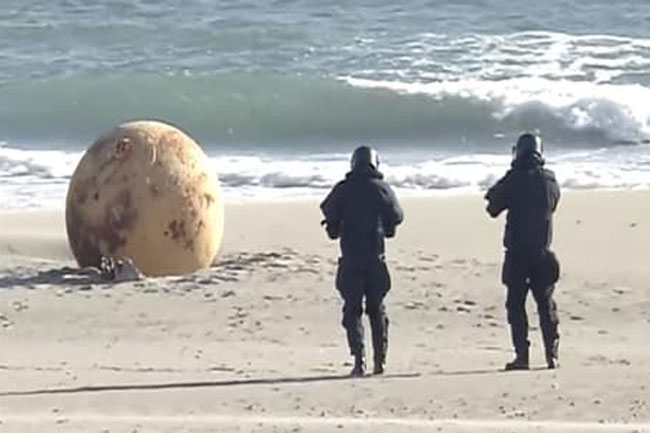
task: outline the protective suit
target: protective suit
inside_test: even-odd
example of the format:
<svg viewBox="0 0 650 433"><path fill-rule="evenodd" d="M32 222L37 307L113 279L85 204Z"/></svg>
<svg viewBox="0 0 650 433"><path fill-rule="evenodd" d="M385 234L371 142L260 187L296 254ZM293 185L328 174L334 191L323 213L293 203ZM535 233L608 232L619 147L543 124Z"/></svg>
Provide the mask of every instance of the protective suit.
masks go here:
<svg viewBox="0 0 650 433"><path fill-rule="evenodd" d="M531 291L536 302L545 350L546 361L549 369L557 366L559 340L557 307L553 297L554 286L559 277L559 264L555 255L550 249L552 238L552 219L560 198L560 190L553 172L544 167L541 140L528 132L520 137L515 148L511 169L486 193L487 211L491 217L497 217L502 211L508 211L504 238L505 256L502 272L502 281L507 287L506 310L516 357L506 365L506 370L529 369L528 321L525 306L527 294Z"/></svg>
<svg viewBox="0 0 650 433"><path fill-rule="evenodd" d="M403 213L393 192L378 170L378 160L375 150L361 145L353 154L350 172L332 190L320 206L325 219L323 223L330 238L340 240L341 255L339 259L335 286L344 300L342 324L346 331L348 344L355 363L352 374L357 376L365 373L364 330L362 316L365 298L365 311L370 321L374 354L374 374L383 374L388 342L388 319L383 301L391 286L390 275L384 259L384 237L394 237L396 228L402 221Z"/></svg>

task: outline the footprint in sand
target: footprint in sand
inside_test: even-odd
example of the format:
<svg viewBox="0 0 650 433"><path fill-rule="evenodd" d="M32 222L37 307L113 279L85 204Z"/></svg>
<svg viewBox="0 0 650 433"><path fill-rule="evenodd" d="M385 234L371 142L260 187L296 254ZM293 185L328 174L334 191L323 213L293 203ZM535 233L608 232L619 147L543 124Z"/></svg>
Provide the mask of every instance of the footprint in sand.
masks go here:
<svg viewBox="0 0 650 433"><path fill-rule="evenodd" d="M12 309L13 307L14 311L19 312L26 310L30 307L28 305L26 302L18 301L14 301L12 304Z"/></svg>
<svg viewBox="0 0 650 433"><path fill-rule="evenodd" d="M13 326L13 322L5 315L4 314L0 314L0 327L7 329L11 328Z"/></svg>

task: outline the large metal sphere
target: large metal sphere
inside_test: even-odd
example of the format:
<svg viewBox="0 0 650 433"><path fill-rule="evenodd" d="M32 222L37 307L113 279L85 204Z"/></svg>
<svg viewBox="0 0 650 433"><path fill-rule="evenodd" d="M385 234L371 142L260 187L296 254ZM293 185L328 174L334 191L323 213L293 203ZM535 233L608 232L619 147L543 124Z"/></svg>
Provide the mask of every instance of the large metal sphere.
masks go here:
<svg viewBox="0 0 650 433"><path fill-rule="evenodd" d="M66 223L69 242L79 266L99 266L101 257L129 257L144 274L153 276L182 274L208 266L213 262L221 243L223 231L223 205L216 175L210 167L208 160L196 142L178 128L156 121L136 121L123 124L98 139L87 151L79 163L71 179L66 202Z"/></svg>

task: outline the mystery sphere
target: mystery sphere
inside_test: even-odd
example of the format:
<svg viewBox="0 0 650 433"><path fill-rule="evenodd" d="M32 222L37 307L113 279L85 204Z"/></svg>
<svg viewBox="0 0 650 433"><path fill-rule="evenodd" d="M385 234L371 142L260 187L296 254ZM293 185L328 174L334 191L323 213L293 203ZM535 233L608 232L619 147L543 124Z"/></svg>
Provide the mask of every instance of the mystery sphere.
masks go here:
<svg viewBox="0 0 650 433"><path fill-rule="evenodd" d="M69 243L79 266L99 266L102 256L117 258L129 258L145 275L154 276L184 274L210 265L218 252L223 235L224 211L217 177L211 168L208 159L194 140L177 128L157 121L135 121L120 125L97 140L85 153L72 176L66 200L66 225Z"/></svg>

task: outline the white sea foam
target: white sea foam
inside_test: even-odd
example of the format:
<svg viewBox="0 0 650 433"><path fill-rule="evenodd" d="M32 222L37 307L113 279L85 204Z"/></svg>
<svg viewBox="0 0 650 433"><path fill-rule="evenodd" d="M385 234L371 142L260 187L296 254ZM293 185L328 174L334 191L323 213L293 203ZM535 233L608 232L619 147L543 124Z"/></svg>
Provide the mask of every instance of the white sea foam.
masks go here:
<svg viewBox="0 0 650 433"><path fill-rule="evenodd" d="M650 64L650 39L597 34L574 35L558 32L531 31L500 34L466 34L462 36L433 33L410 34L400 41L380 39L356 43L349 48L349 52L360 52L369 55L381 53L375 69L357 72L356 76L371 78L379 76L394 80L400 77L407 77L413 80L435 79L440 81L467 80L498 80L519 77L536 77L557 80L567 79L602 82L609 82L631 71L638 71L646 75Z"/></svg>
<svg viewBox="0 0 650 433"><path fill-rule="evenodd" d="M423 94L439 102L451 97L484 103L491 107L493 118L504 126L539 124L549 132L553 129L580 132L594 132L613 141L638 142L650 140L650 83L650 39L600 34L573 35L559 32L531 31L505 34L467 34L462 37L435 33L410 34L399 46L382 40L370 41L361 48L369 53L375 50L384 53L385 61L378 61L375 68L340 77L352 86L370 89L386 89L402 94Z"/></svg>
<svg viewBox="0 0 650 433"><path fill-rule="evenodd" d="M335 183L342 179L349 167L348 156L341 154L321 154L310 157L214 156L210 158L228 201L273 200L292 198L322 198ZM431 157L423 154L407 157L394 151L382 154L381 168L387 181L403 196L476 192L484 191L509 169L510 154L473 154ZM69 179L81 154L52 151L28 151L2 146L0 150L0 200L3 208L63 208ZM639 145L591 150L569 151L551 150L548 155L548 166L554 170L561 185L570 189L625 188L650 188L650 145Z"/></svg>
<svg viewBox="0 0 650 433"><path fill-rule="evenodd" d="M494 110L492 114L495 120L506 121L530 115L531 110L535 110L552 118L567 129L575 132L588 131L598 131L614 142L641 142L650 140L650 105L646 101L650 101L650 88L639 84L631 84L623 85L563 80L559 81L533 77L519 78L498 81L468 80L437 82L406 82L373 80L350 77L343 77L351 86L374 89L385 89L404 94L420 94L427 95L436 100L441 100L447 97L457 97L469 100L483 101L493 106Z"/></svg>

